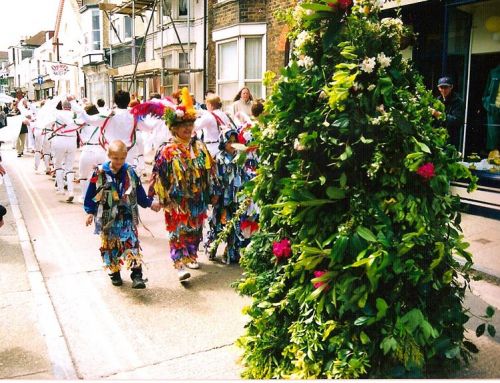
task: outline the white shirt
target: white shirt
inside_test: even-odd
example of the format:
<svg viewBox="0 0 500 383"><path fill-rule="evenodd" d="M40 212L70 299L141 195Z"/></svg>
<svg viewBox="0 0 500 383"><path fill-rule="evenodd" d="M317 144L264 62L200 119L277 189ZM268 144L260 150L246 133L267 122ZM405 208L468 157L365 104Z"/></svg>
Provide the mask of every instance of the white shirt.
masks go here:
<svg viewBox="0 0 500 383"><path fill-rule="evenodd" d="M215 156L219 151L218 147L219 143L220 133L225 129L229 128L231 124L229 119L225 113L219 109L212 112L206 111L195 121L194 125L195 129L194 130L198 137L202 137L203 135L203 140L212 156ZM222 126L218 126L217 121L212 113L219 117L222 122Z"/></svg>
<svg viewBox="0 0 500 383"><path fill-rule="evenodd" d="M107 122L104 128L104 139L108 144L116 140L122 140L128 148L132 145L134 125L134 118L128 109L115 108L109 118L98 115L89 116L84 112L81 117L84 121L91 125L102 127L107 120ZM152 118L148 119L138 120L137 129L147 131L152 131L158 124L159 119Z"/></svg>
<svg viewBox="0 0 500 383"><path fill-rule="evenodd" d="M76 116L74 112L69 110L61 110L56 113L54 132L55 130L55 136L60 135L74 137L76 137L76 131L80 126L76 120Z"/></svg>

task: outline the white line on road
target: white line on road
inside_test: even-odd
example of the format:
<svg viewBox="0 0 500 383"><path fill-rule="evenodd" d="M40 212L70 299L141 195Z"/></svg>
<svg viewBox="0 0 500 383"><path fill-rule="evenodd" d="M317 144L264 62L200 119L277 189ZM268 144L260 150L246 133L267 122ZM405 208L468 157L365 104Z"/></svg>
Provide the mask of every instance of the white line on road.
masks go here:
<svg viewBox="0 0 500 383"><path fill-rule="evenodd" d="M64 337L46 286L37 261L33 251L27 229L21 212L8 174L4 174L4 180L11 208L14 215L23 254L27 267L29 280L36 304L36 311L38 319L38 324L46 342L55 379L77 379L77 374L71 358L69 350Z"/></svg>
<svg viewBox="0 0 500 383"><path fill-rule="evenodd" d="M90 281L87 273L77 273L61 280L65 283L61 292L70 300L78 302L77 308L78 312L74 314L90 333L84 341L97 343L94 348L99 351L99 359L103 364L118 370L124 366L141 366L142 362L135 350L123 335L117 320L111 313L96 288ZM72 252L72 248L63 234L53 215L28 176L22 171L18 173L22 184L35 209L36 214L46 233L44 237L52 243L51 256L54 262L68 270L69 268L81 270L77 257L68 257Z"/></svg>

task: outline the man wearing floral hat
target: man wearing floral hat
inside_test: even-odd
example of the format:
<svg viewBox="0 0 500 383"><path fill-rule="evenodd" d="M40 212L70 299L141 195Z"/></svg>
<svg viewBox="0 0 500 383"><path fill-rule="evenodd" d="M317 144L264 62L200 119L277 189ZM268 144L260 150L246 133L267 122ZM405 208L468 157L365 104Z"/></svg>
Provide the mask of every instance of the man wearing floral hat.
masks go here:
<svg viewBox="0 0 500 383"><path fill-rule="evenodd" d="M461 133L463 133L463 129L465 110L464 102L454 91L454 83L452 78L448 76L445 76L438 79L438 85L437 85L440 95L438 99L445 104L445 120L441 122L443 127L446 127L449 135L449 142L459 149ZM431 114L438 119L442 113L433 109Z"/></svg>

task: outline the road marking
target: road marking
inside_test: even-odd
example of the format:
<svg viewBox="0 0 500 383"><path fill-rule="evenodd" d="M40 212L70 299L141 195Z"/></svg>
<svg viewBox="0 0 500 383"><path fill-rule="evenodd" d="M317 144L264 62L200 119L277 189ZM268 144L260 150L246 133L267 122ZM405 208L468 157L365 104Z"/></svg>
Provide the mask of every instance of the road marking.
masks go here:
<svg viewBox="0 0 500 383"><path fill-rule="evenodd" d="M103 301L99 293L90 281L87 273L77 273L68 277L70 283L64 284L63 289L66 298L77 302L79 322L84 323L86 328L91 331L92 339L86 339L90 342L96 342L99 358L103 365L112 366L118 369L125 365L132 366L142 365L141 360L118 326L118 322L113 316ZM37 216L46 232L45 238L52 243L51 256L58 265L62 265L66 268L82 269L77 259L67 256L72 253L71 247L61 231L51 212L30 179L22 170L18 176L33 206ZM68 279L57 277L63 282Z"/></svg>
<svg viewBox="0 0 500 383"><path fill-rule="evenodd" d="M8 174L4 174L4 180L11 208L14 215L23 254L28 270L28 277L36 305L35 309L38 319L37 323L42 334L46 342L50 360L52 365L53 372L55 379L61 379L76 380L78 377L67 345L54 308L32 247L24 220Z"/></svg>

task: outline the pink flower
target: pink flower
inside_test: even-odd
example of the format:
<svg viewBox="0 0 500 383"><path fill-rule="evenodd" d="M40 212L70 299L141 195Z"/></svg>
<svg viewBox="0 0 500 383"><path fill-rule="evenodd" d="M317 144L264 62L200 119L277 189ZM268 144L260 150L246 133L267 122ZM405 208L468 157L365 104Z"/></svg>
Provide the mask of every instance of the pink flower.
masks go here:
<svg viewBox="0 0 500 383"><path fill-rule="evenodd" d="M426 180L428 180L432 179L435 175L435 168L433 164L429 162L419 167L416 173L420 176Z"/></svg>
<svg viewBox="0 0 500 383"><path fill-rule="evenodd" d="M291 243L289 239L285 238L278 242L273 242L273 253L276 257L279 260L289 258L291 255Z"/></svg>
<svg viewBox="0 0 500 383"><path fill-rule="evenodd" d="M328 271L324 270L317 270L313 272L315 278L318 278L325 274ZM313 282L313 284L314 288L318 288L323 285L327 283L325 282Z"/></svg>

